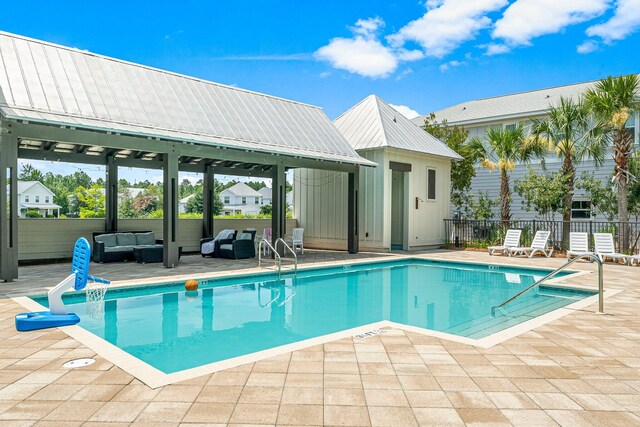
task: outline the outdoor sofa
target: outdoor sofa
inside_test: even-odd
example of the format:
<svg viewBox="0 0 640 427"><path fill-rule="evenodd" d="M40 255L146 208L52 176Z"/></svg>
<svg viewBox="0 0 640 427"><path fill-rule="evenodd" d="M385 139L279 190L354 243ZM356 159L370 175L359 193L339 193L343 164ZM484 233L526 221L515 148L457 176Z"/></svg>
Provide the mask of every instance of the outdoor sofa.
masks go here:
<svg viewBox="0 0 640 427"><path fill-rule="evenodd" d="M256 230L243 230L243 232L238 235L236 239L229 243L222 243L219 247L219 256L223 258L234 259L254 258L256 254L255 247L255 240Z"/></svg>
<svg viewBox="0 0 640 427"><path fill-rule="evenodd" d="M154 249L157 253L163 246L162 240L156 240L154 232L148 231L134 231L132 232L118 232L114 233L98 232L93 232L93 261L99 263L116 262L120 262L128 260L134 260L134 249Z"/></svg>

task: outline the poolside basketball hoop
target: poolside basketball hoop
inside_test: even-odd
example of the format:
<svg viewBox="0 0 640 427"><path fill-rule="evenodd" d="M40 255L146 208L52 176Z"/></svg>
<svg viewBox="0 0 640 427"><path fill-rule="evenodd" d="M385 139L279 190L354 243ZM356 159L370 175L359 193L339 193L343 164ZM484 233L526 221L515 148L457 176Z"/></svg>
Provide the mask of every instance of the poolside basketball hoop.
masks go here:
<svg viewBox="0 0 640 427"><path fill-rule="evenodd" d="M15 316L16 330L25 331L55 327L73 325L78 323L80 319L76 314L67 312L62 296L66 291L72 289L79 291L86 289L87 300L103 301L109 280L94 277L89 274L89 267L91 256L91 248L88 241L84 238L79 238L74 246L70 275L48 292L49 311L21 313ZM101 302L98 309L103 309Z"/></svg>
<svg viewBox="0 0 640 427"><path fill-rule="evenodd" d="M107 289L108 283L93 280L87 282L85 289L86 295L86 306L87 314L92 318L96 320L102 319L104 314L104 299Z"/></svg>

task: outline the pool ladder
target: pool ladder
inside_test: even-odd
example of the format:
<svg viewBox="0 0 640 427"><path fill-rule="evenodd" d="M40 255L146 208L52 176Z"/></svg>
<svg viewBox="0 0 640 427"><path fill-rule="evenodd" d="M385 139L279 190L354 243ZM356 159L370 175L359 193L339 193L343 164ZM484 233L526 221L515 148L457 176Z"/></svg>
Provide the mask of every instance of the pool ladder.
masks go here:
<svg viewBox="0 0 640 427"><path fill-rule="evenodd" d="M263 262L268 262L273 263L279 277L282 270L282 257L277 250L279 243L281 243L284 249L284 253L289 252L292 256L292 258L284 258L286 260L288 259L293 260L294 277L297 276L298 262L296 252L281 238L277 238L273 246L267 239L262 238L259 243L258 250L258 267L263 267ZM269 249L270 254L273 254L273 258L263 258L263 249Z"/></svg>
<svg viewBox="0 0 640 427"><path fill-rule="evenodd" d="M550 273L546 276L538 280L534 283L506 300L497 306L492 307L491 312L491 316L495 318L496 310L501 310L504 306L518 298L522 295L543 282L553 277L575 262L582 259L589 259L597 263L598 269L598 286L599 300L598 313L604 313L603 298L604 289L603 288L603 264L600 258L596 255L586 253L588 254L583 254L576 257Z"/></svg>

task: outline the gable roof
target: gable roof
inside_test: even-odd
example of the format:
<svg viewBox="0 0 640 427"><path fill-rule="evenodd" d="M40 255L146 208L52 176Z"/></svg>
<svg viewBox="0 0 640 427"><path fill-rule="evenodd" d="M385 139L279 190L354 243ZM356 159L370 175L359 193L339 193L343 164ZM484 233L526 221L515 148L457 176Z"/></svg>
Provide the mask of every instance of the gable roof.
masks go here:
<svg viewBox="0 0 640 427"><path fill-rule="evenodd" d="M423 130L375 95L370 95L337 118L334 123L338 129L356 150L362 150L389 147L455 159L462 158L442 142Z"/></svg>
<svg viewBox="0 0 640 427"><path fill-rule="evenodd" d="M246 184L242 182L238 182L238 183L229 188L225 189L220 193L230 193L235 196L248 197L261 197L261 194L257 191L253 189Z"/></svg>
<svg viewBox="0 0 640 427"><path fill-rule="evenodd" d="M445 120L450 124L457 124L462 125L472 123L486 122L504 119L536 116L545 114L551 105L559 104L561 97L576 99L587 90L595 86L598 81L579 83L505 95L474 100L461 103L435 112L437 122ZM412 119L416 125L424 126L425 115Z"/></svg>
<svg viewBox="0 0 640 427"><path fill-rule="evenodd" d="M29 190L30 189L36 186L40 186L42 188L48 193L53 196L54 194L51 190L46 187L45 185L38 181L26 181L18 180L17 183L17 190L18 194L22 194Z"/></svg>
<svg viewBox="0 0 640 427"><path fill-rule="evenodd" d="M336 162L375 166L375 164L359 156L334 127L321 108L203 80L24 37L0 31L0 114L8 119L25 120L31 122L126 133L140 136L190 142L206 145Z"/></svg>
<svg viewBox="0 0 640 427"><path fill-rule="evenodd" d="M268 198L270 199L272 196L272 189L268 187L264 187L258 190L258 191L263 197Z"/></svg>

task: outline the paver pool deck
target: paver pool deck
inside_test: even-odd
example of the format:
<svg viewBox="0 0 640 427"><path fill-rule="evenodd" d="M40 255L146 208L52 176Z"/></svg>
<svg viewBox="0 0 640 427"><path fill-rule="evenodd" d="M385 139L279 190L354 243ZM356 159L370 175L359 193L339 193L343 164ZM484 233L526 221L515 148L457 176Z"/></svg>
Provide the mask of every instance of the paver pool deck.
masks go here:
<svg viewBox="0 0 640 427"><path fill-rule="evenodd" d="M640 425L640 268L609 264L605 265L605 287L623 290L605 300L605 315L597 315L595 304L487 349L399 330L365 339L347 338L155 389L150 388L58 329L19 333L15 329L13 316L25 309L6 297L41 292L55 278L62 277L68 265L21 267L22 277L18 283L0 285L0 366L0 425L14 426L235 425L349 425L366 426L459 425L616 425L623 426ZM193 257L185 257L183 268L168 271L152 264L132 268L131 264L97 266L93 273L120 279L212 271L254 267L256 261L226 265ZM419 255L430 258L540 267L559 267L564 259L491 257L482 252L430 251ZM302 263L338 262L393 255L361 254L354 256L336 252L308 251ZM571 283L596 288L595 264L577 262L571 269L595 272L574 278ZM65 369L62 363L82 357L94 357L98 362L85 368Z"/></svg>

